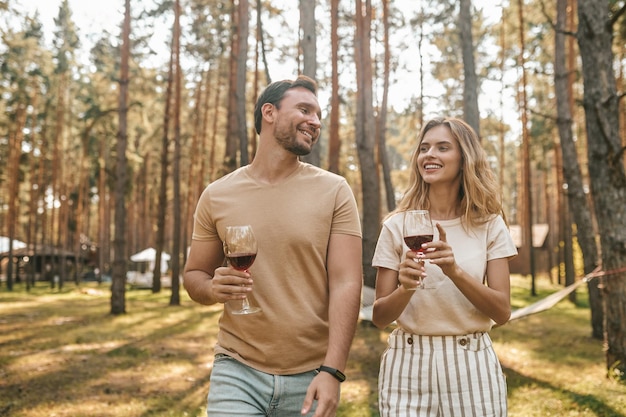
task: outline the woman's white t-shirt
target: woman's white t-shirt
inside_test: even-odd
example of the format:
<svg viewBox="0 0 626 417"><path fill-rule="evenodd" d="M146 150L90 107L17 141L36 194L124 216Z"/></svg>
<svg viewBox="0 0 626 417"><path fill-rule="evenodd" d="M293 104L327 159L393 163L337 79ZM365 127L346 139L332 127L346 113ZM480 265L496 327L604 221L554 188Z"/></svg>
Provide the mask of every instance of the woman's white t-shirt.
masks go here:
<svg viewBox="0 0 626 417"><path fill-rule="evenodd" d="M416 289L409 303L397 320L397 325L408 333L437 336L466 334L483 331L490 331L494 321L474 307L439 267L426 262L427 277L424 281L425 289ZM487 262L494 259L510 258L516 255L517 251L503 218L494 215L490 220L468 231L463 226L460 219L432 221L440 224L446 232L447 242L451 245L457 264L466 272L476 280L485 283ZM402 229L404 213L400 212L387 219L383 224L372 262L374 267L391 269L397 271L409 248L404 244ZM436 227L434 239L439 239Z"/></svg>

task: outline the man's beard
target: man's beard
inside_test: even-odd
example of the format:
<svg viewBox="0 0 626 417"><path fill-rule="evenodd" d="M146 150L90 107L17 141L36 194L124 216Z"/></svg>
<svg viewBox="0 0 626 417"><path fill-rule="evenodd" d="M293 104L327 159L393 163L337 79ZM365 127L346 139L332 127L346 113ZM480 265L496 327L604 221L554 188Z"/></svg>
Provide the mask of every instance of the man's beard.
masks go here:
<svg viewBox="0 0 626 417"><path fill-rule="evenodd" d="M300 156L304 156L310 154L312 147L306 147L301 145L296 142L292 142L292 143L285 145L284 148L294 154Z"/></svg>
<svg viewBox="0 0 626 417"><path fill-rule="evenodd" d="M299 133L297 126L291 129L287 129L279 130L275 132L275 137L279 144L286 150L298 156L304 156L310 154L314 145L316 141L315 139L312 139L311 147L300 143L295 139ZM295 130L295 134L291 133Z"/></svg>

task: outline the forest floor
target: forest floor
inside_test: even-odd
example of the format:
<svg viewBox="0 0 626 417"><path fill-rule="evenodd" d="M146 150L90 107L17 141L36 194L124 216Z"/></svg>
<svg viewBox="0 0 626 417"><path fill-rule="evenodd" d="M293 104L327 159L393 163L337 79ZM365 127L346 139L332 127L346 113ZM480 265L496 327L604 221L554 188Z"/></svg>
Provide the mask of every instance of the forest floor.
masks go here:
<svg viewBox="0 0 626 417"><path fill-rule="evenodd" d="M219 306L204 307L194 304L181 289L181 306L169 307L169 289L155 295L148 290L127 290L126 295L126 315L110 316L110 292L108 286L89 283L79 286L68 284L60 291L40 283L28 293L18 283L10 293L4 285L0 288L0 417L126 417L205 416L205 402L212 362L212 347L215 342L217 321L221 311ZM562 301L548 311L516 320L493 330L491 334L508 380L509 417L577 416L586 417L626 417L626 386L607 376L602 340L592 339L586 289L584 285L577 292L577 302ZM361 322L358 327L347 370L348 379L342 386L342 402L337 416L343 417L378 417L376 388L379 359L390 330L380 331L367 322ZM562 288L541 277L536 284L538 296L531 298L529 279L513 276L513 306L518 309Z"/></svg>

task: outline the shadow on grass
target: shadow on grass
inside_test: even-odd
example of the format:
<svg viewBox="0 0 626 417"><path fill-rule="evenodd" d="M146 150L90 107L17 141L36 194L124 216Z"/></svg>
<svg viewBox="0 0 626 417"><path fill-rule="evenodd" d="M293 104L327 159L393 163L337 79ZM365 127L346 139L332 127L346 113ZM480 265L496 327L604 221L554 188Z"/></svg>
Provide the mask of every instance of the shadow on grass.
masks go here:
<svg viewBox="0 0 626 417"><path fill-rule="evenodd" d="M151 402L150 409L141 414L140 417L153 417L163 415L167 416L172 415L172 402L183 405L179 409L188 410L184 412L184 416L195 415L190 413L198 410L198 416L205 416L204 401L198 406L198 399L205 399L208 392L210 372L203 377L196 379L192 385L186 391L178 391L165 397L165 395Z"/></svg>
<svg viewBox="0 0 626 417"><path fill-rule="evenodd" d="M582 394L566 389L554 385L549 382L540 380L520 373L510 368L503 367L503 370L507 377L507 381L509 396L516 390L527 387L536 387L553 392L559 396L563 396L569 399L578 406L579 409L589 409L597 415L601 417L626 417L626 414L622 413L621 410L617 410L606 404L595 396L591 395Z"/></svg>
<svg viewBox="0 0 626 417"><path fill-rule="evenodd" d="M78 289L52 293L49 289L37 289L38 294L7 293L0 290L0 416L39 417L54 415L61 417L135 417L204 416L220 308L198 306L183 295L180 306L168 306L170 291L154 294L149 291L127 291L127 315L111 316L108 288L98 287L101 292L83 293ZM601 343L589 337L588 310L562 302L550 311L514 322L493 330L492 335L508 378L511 407L521 410L520 416L542 417L555 414L551 406L555 405L571 416L625 417L622 397L626 390L603 379ZM379 362L390 329L379 330L367 322L361 322L357 328L346 371L349 379L343 385L338 417L377 417L377 382Z"/></svg>
<svg viewBox="0 0 626 417"><path fill-rule="evenodd" d="M41 416L60 410L62 416L117 416L200 415L204 394L208 386L215 332L211 329L222 310L204 308L190 303L186 306L167 306L167 295L139 294L128 294L129 313L118 316L108 314L108 294L89 296L76 292L56 295L49 300L46 295L3 297L0 317L0 416ZM136 408L126 414L112 409L121 404ZM87 413L84 407L91 407Z"/></svg>

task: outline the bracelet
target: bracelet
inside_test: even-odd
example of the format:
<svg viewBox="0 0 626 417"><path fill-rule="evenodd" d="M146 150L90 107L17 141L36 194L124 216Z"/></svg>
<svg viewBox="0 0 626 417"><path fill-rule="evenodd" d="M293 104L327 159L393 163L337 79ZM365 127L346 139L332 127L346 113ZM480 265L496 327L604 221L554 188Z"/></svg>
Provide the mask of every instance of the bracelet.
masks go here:
<svg viewBox="0 0 626 417"><path fill-rule="evenodd" d="M330 374L340 382L345 382L346 378L345 374L337 369L330 367L322 365L322 366L315 370L319 373L320 372L326 372Z"/></svg>

